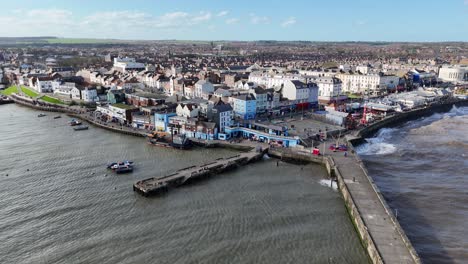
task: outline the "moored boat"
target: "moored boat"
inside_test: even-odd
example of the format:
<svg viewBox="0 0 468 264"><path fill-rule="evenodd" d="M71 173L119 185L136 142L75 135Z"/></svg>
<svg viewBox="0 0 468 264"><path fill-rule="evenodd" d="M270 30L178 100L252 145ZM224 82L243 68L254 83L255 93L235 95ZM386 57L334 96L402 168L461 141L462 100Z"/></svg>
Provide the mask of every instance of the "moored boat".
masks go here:
<svg viewBox="0 0 468 264"><path fill-rule="evenodd" d="M72 119L69 123L70 126L77 126L82 124L82 122L78 120Z"/></svg>
<svg viewBox="0 0 468 264"><path fill-rule="evenodd" d="M78 126L77 126L73 128L75 131L88 130L89 127L84 125L80 125Z"/></svg>
<svg viewBox="0 0 468 264"><path fill-rule="evenodd" d="M187 137L183 136L175 135L177 136L171 135L173 136L169 139L166 133L164 133L154 132L154 133L147 135L148 139L148 144L161 147L173 148L187 150L185 149L189 149L192 147L192 143Z"/></svg>
<svg viewBox="0 0 468 264"><path fill-rule="evenodd" d="M115 162L108 165L107 164L107 168L112 170L116 173L125 173L132 172L133 170L133 162L131 161L125 161L121 162Z"/></svg>

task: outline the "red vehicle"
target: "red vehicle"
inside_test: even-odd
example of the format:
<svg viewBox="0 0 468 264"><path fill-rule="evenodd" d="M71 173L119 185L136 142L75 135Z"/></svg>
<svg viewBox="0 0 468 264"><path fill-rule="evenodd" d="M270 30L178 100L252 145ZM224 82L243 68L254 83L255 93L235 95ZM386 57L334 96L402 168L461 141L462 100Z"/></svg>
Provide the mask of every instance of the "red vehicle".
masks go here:
<svg viewBox="0 0 468 264"><path fill-rule="evenodd" d="M341 145L334 144L330 145L329 149L333 151L346 151L348 150L346 145Z"/></svg>

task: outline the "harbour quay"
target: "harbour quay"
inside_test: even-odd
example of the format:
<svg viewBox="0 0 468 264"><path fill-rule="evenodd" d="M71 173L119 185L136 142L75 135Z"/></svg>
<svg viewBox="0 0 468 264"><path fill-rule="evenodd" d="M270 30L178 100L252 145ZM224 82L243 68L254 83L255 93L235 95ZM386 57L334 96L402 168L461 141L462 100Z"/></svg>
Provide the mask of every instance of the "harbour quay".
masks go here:
<svg viewBox="0 0 468 264"><path fill-rule="evenodd" d="M167 191L171 188L177 187L189 182L203 178L212 175L217 175L223 172L231 170L243 165L260 160L268 150L260 147L252 148L250 151L242 153L226 158L222 158L215 160L212 162L196 166L187 167L165 176L149 178L134 183L133 190L144 196L148 196L162 193Z"/></svg>

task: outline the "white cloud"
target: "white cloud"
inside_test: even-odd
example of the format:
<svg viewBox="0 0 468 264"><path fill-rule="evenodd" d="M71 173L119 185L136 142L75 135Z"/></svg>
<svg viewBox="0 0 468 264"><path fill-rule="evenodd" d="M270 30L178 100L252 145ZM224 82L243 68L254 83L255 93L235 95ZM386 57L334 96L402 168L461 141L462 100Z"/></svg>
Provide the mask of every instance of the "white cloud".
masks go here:
<svg viewBox="0 0 468 264"><path fill-rule="evenodd" d="M225 23L231 25L235 24L239 22L239 19L237 18L232 18L228 19L224 22L227 22Z"/></svg>
<svg viewBox="0 0 468 264"><path fill-rule="evenodd" d="M192 23L196 23L205 21L209 21L212 17L211 13L209 12L201 12L197 15L192 17L191 20Z"/></svg>
<svg viewBox="0 0 468 264"><path fill-rule="evenodd" d="M227 15L229 12L224 10L224 11L219 12L216 16L218 17L222 17Z"/></svg>
<svg viewBox="0 0 468 264"><path fill-rule="evenodd" d="M270 21L268 17L264 16L257 16L256 14L252 13L250 15L250 20L252 24L269 24Z"/></svg>
<svg viewBox="0 0 468 264"><path fill-rule="evenodd" d="M286 27L293 26L297 22L295 17L289 17L289 18L282 22L281 25L282 27Z"/></svg>
<svg viewBox="0 0 468 264"><path fill-rule="evenodd" d="M69 10L55 9L37 9L29 10L15 9L10 14L4 13L0 18L0 25L8 25L8 27L0 27L0 35L5 36L22 36L55 35L63 35L64 32L75 30L76 24L69 19L73 14Z"/></svg>
<svg viewBox="0 0 468 264"><path fill-rule="evenodd" d="M111 11L97 12L84 17L79 17L75 15L70 11L61 9L38 9L28 10L16 9L0 16L0 25L9 25L9 27L0 27L0 36L35 36L44 35L74 37L123 38L141 38L141 36L152 37L156 37L160 33L169 32L176 28L181 31L204 24L209 23L213 16L210 12L200 12L196 13L178 12L166 13L159 16L155 16L145 12L137 11Z"/></svg>

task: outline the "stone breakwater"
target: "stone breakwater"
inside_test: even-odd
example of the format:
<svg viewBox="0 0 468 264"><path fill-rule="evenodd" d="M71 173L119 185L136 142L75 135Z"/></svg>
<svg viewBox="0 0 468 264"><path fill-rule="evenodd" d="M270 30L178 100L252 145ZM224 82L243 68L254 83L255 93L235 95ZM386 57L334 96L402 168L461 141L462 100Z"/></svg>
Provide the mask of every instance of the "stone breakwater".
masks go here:
<svg viewBox="0 0 468 264"><path fill-rule="evenodd" d="M308 153L295 151L284 149L269 149L268 154L273 157L281 159L285 161L298 161L319 163L324 165L330 178L335 179L338 184L338 188L341 193L350 217L361 240L363 246L367 252L372 263L421 263L420 259L409 240L375 185L357 156L353 152L346 157L341 152L323 156L315 156Z"/></svg>
<svg viewBox="0 0 468 264"><path fill-rule="evenodd" d="M398 113L391 116L385 118L362 129L358 130L356 134L356 138L351 142L355 144L362 142L362 138L368 137L372 135L382 128L395 126L408 121L414 120L418 118L429 116L435 113L440 112L448 112L454 106L460 107L463 106L468 106L468 100L455 100L446 102L435 104L422 108L420 108L401 113Z"/></svg>

